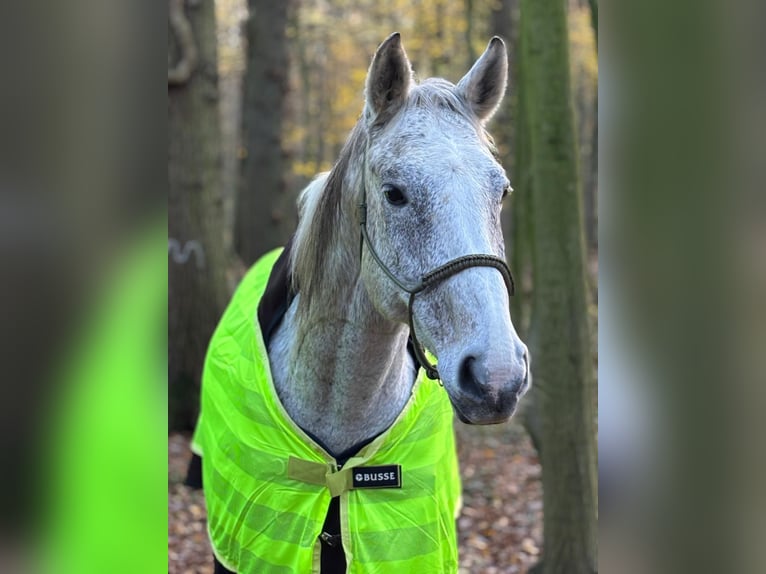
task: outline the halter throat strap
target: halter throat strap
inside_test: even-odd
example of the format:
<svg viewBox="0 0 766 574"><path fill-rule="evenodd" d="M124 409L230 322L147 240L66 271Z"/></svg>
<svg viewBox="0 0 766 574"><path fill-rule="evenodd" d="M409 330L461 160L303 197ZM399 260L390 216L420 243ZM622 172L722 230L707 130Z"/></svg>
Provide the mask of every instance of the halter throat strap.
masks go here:
<svg viewBox="0 0 766 574"><path fill-rule="evenodd" d="M373 259L390 280L402 290L410 295L408 305L408 320L413 347L416 357L430 379L435 380L441 380L437 367L427 358L424 348L417 338L414 324L413 309L414 301L417 294L429 288L466 269L474 267L491 267L496 269L501 273L510 297L515 293L515 285L509 268L504 260L494 255L478 254L465 255L454 259L424 274L417 284L408 284L400 280L381 259L371 242L367 228L367 217L366 188L362 186L361 201L359 205L360 228L361 232L360 243L360 261L365 243Z"/></svg>

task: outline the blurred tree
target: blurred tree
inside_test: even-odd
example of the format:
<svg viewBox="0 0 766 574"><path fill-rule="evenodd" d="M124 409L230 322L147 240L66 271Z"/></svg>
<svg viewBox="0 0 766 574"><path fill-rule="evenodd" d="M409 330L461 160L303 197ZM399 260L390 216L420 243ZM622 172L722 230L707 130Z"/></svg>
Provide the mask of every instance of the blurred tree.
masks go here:
<svg viewBox="0 0 766 574"><path fill-rule="evenodd" d="M591 22L594 32L596 43L597 46L598 40L598 4L597 0L588 0L591 16Z"/></svg>
<svg viewBox="0 0 766 574"><path fill-rule="evenodd" d="M577 123L584 208L585 238L590 253L597 252L597 199L598 117L597 78L598 74L596 32L597 27L592 6L582 3L569 8L570 70Z"/></svg>
<svg viewBox="0 0 766 574"><path fill-rule="evenodd" d="M517 104L517 88L518 64L516 55L518 51L518 6L519 0L499 0L492 7L489 17L489 24L486 36L499 36L504 39L508 50L509 66L508 86L505 97L492 120L491 131L494 136L502 165L513 175L514 160L515 120L515 108ZM512 184L515 179L511 177Z"/></svg>
<svg viewBox="0 0 766 574"><path fill-rule="evenodd" d="M466 69L470 68L476 60L477 56L473 46L474 27L475 17L474 9L475 5L475 0L464 0L465 4L465 18L466 22L465 29L466 63Z"/></svg>
<svg viewBox="0 0 766 574"><path fill-rule="evenodd" d="M532 262L534 279L532 336L531 341L537 404L541 425L544 502L544 557L537 570L545 574L591 574L596 572L596 507L595 379L588 316L589 293L586 284L586 271L576 131L571 96L568 29L566 3L556 0L521 0L523 110L532 180L533 198L532 221L533 231Z"/></svg>
<svg viewBox="0 0 766 574"><path fill-rule="evenodd" d="M528 246L523 238L528 229L528 219L523 217L524 199L530 194L525 185L524 170L529 163L525 161L519 162L516 156L519 152L518 147L520 112L519 71L519 0L500 0L492 6L488 34L502 37L506 42L509 54L509 76L506 96L492 121L491 131L495 138L500 160L507 172L515 191L507 200L503 208L502 219L503 229L506 242L506 252L518 283L516 296L512 300L512 314L515 326L520 336L525 338L528 309L525 277L528 273Z"/></svg>
<svg viewBox="0 0 766 574"><path fill-rule="evenodd" d="M525 23L526 12L522 10L519 19L516 60L517 86L515 97L516 110L514 162L516 167L514 184L516 189L509 199L512 222L512 249L511 262L519 278L520 289L512 301L512 316L520 334L532 351L533 367L537 361L534 353L535 345L535 326L532 314L532 302L534 271L534 204L535 194L532 164L531 134L528 101L530 93L526 70L527 65L525 36L528 32L528 27ZM539 455L542 453L541 422L539 403L539 387L533 379L533 386L522 404L523 423Z"/></svg>
<svg viewBox="0 0 766 574"><path fill-rule="evenodd" d="M169 308L168 321L169 424L172 429L192 428L196 421L200 378L206 348L227 297L225 274L227 260L223 242L223 219L220 182L221 168L214 0L204 0L186 8L183 0L169 0L168 91L168 160Z"/></svg>
<svg viewBox="0 0 766 574"><path fill-rule="evenodd" d="M589 170L591 180L590 184L586 189L586 225L588 245L591 250L596 252L598 244L598 214L597 196L598 186L597 182L598 174L598 89L596 89L593 101L593 117L591 137L591 154ZM598 0L588 0L594 37L594 47L597 54L598 44Z"/></svg>
<svg viewBox="0 0 766 574"><path fill-rule="evenodd" d="M247 24L247 50L243 110L243 139L244 156L235 217L235 249L246 264L251 264L266 251L287 241L295 223L295 203L293 195L288 193L284 173L288 167L283 146L283 122L288 84L288 40L286 32L292 0L250 0Z"/></svg>

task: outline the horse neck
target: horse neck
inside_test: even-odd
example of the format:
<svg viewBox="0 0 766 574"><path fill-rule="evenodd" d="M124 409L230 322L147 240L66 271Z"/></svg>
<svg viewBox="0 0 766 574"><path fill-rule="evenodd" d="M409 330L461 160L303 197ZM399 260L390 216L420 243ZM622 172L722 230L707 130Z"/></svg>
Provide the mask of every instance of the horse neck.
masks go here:
<svg viewBox="0 0 766 574"><path fill-rule="evenodd" d="M309 312L300 312L299 295L290 307L280 327L275 333L269 348L269 355L276 391L288 414L299 426L313 434L332 452L338 454L382 432L392 424L409 399L416 375L414 363L406 349L408 329L405 325L386 320L374 308L359 277L358 267L346 277L337 276L325 283L329 287L314 294ZM340 266L329 262L328 269L339 273ZM351 242L358 246L358 239L350 238Z"/></svg>

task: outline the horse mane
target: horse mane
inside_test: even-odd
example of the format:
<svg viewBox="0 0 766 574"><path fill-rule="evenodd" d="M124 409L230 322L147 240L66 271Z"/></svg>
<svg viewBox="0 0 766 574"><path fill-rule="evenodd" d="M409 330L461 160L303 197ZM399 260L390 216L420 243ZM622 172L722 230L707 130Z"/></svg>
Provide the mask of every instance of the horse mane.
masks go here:
<svg viewBox="0 0 766 574"><path fill-rule="evenodd" d="M361 166L352 166L353 159L362 159L367 138L364 123L360 119L353 129L343 147L336 163L330 172L319 174L300 195L298 202L299 219L291 259L291 268L293 280L293 289L300 294L300 308L307 308L316 293L326 287L326 280L338 277L341 269L349 264L348 254L332 253L337 233L344 226L343 189L352 167L359 168L354 170L355 174L361 174ZM358 214L352 212L350 223L358 223Z"/></svg>
<svg viewBox="0 0 766 574"><path fill-rule="evenodd" d="M433 78L412 86L407 99L395 113L373 121L368 129L369 118L367 108L350 133L332 170L318 175L301 193L298 202L299 219L291 259L293 289L300 294L299 309L307 310L317 292L326 289L338 289L339 277L347 277L359 254L358 250L347 246L345 251L337 245L336 236L346 228L356 231L358 227L357 197L361 188L362 166L358 162L364 155L368 139L375 137L376 133L396 124L396 119L409 109L418 108L434 114L442 113L446 109L469 121L492 154L497 153L492 139L476 116L472 113L468 104L456 91L454 85L443 79ZM353 198L343 198L344 186L353 190ZM351 246L358 246L352 240Z"/></svg>

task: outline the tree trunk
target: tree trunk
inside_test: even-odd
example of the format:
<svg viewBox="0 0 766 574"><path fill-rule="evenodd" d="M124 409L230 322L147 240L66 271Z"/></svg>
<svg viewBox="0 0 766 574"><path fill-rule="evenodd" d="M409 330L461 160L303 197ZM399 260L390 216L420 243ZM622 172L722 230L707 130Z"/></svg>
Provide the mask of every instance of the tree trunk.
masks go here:
<svg viewBox="0 0 766 574"><path fill-rule="evenodd" d="M517 330L530 349L535 349L535 328L531 297L534 292L534 250L534 182L532 166L531 131L528 110L529 87L525 73L526 58L524 54L524 35L528 32L524 20L526 13L519 15L519 21L516 45L516 70L515 111L516 123L514 159L515 165L514 178L515 191L511 197L510 210L512 221L512 260L514 268L519 277L518 283L520 287L512 304L512 313ZM524 426L539 456L542 456L542 423L539 405L538 386L534 380L531 388L522 404L521 414Z"/></svg>
<svg viewBox="0 0 766 574"><path fill-rule="evenodd" d="M473 46L473 35L474 13L474 0L464 0L466 27L465 25L466 63L466 69L469 69L474 63L477 57L476 53Z"/></svg>
<svg viewBox="0 0 766 574"><path fill-rule="evenodd" d="M250 15L247 24L247 70L245 76L245 93L243 105L244 134L242 139L245 154L236 210L235 249L246 264L251 264L266 251L286 242L295 224L295 200L287 193L285 176L286 158L282 143L282 130L288 79L288 52L286 31L291 0L249 0Z"/></svg>
<svg viewBox="0 0 766 574"><path fill-rule="evenodd" d="M577 148L570 90L566 2L559 0L522 0L523 70L526 95L524 102L528 127L534 195L533 221L534 327L532 362L541 426L544 503L544 552L542 570L544 574L591 574L597 571L596 528L596 460L594 402L595 378L587 312L588 298Z"/></svg>
<svg viewBox="0 0 766 574"><path fill-rule="evenodd" d="M168 348L169 391L169 426L175 429L191 429L196 421L201 371L208 342L227 298L225 278L226 260L223 238L223 219L221 185L220 129L218 101L215 12L213 0L204 0L185 10L183 0L170 0L169 62L178 62L169 69L168 109L169 257L168 281L169 285Z"/></svg>
<svg viewBox="0 0 766 574"><path fill-rule="evenodd" d="M588 0L589 5L591 14L591 22L594 33L595 38L596 48L598 48L598 0Z"/></svg>
<svg viewBox="0 0 766 574"><path fill-rule="evenodd" d="M519 42L518 25L518 0L501 0L494 7L490 15L490 33L505 39L509 57L509 76L506 96L492 121L492 132L495 138L501 162L507 172L514 190L503 207L502 220L504 235L506 239L506 252L517 282L517 294L511 301L512 316L519 335L524 338L524 324L523 315L526 311L524 303L524 282L525 268L528 261L525 250L518 237L526 228L523 220L518 217L521 201L528 193L520 179L521 167L516 157L519 128L519 112L520 104L518 87L520 71L517 55Z"/></svg>
<svg viewBox="0 0 766 574"><path fill-rule="evenodd" d="M591 252L596 252L598 247L598 128L598 90L596 90L593 106L593 120L591 138L590 175L586 192L586 224L588 247ZM598 0L589 0L591 23L593 29L596 49L598 52Z"/></svg>
<svg viewBox="0 0 766 574"><path fill-rule="evenodd" d="M515 186L514 164L515 165L514 153L516 137L516 118L518 75L518 62L516 57L518 44L518 29L517 14L518 0L500 0L493 8L490 14L489 34L501 37L505 40L508 52L509 66L508 88L504 99L492 120L491 131L495 138L501 162L508 172L511 183Z"/></svg>
<svg viewBox="0 0 766 574"><path fill-rule="evenodd" d="M598 249L598 96L597 91L593 100L592 120L589 137L590 141L590 151L585 169L587 177L584 178L584 193L585 225L588 253L597 253Z"/></svg>
<svg viewBox="0 0 766 574"><path fill-rule="evenodd" d="M305 131L305 135L301 138L299 159L301 164L306 165L310 160L313 148L308 127L311 123L312 118L310 101L315 97L316 92L312 80L312 71L308 53L311 41L310 28L301 24L300 19L296 17L297 27L297 35L296 58L300 81L298 90L301 95L299 102L300 113L295 115L299 118L300 125Z"/></svg>
<svg viewBox="0 0 766 574"><path fill-rule="evenodd" d="M445 44L446 31L447 29L445 14L446 8L444 4L444 0L438 0L433 7L436 24L436 36L435 40L436 44L441 46ZM447 66L449 62L448 57L442 53L432 58L432 75L436 77L443 77Z"/></svg>

